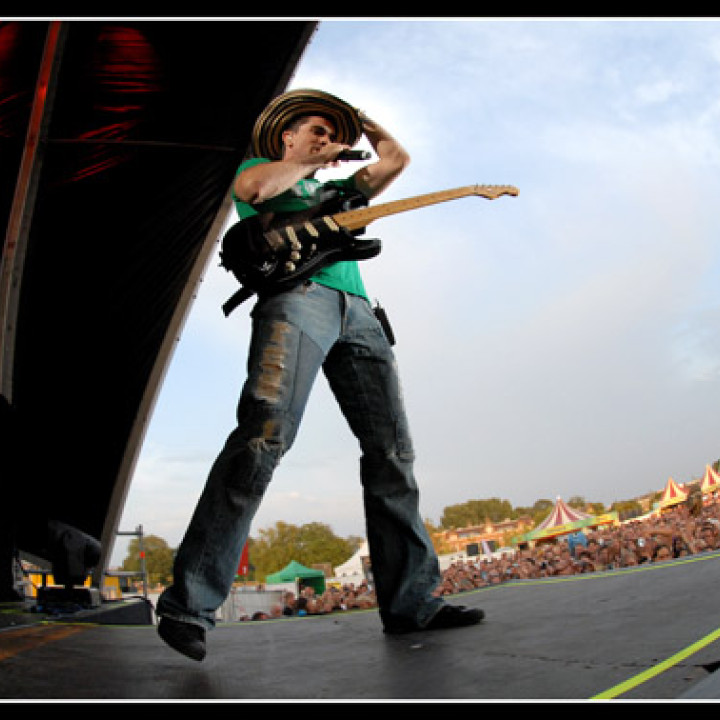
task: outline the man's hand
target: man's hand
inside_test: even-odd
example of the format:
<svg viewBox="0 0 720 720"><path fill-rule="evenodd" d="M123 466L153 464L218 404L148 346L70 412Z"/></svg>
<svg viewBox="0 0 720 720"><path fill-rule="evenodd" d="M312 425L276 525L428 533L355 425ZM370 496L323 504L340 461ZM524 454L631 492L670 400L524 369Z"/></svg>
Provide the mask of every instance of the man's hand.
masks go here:
<svg viewBox="0 0 720 720"><path fill-rule="evenodd" d="M350 149L350 146L342 143L330 143L318 149L311 148L307 157L308 164L322 162L321 166L315 169L325 169L331 167L338 167L341 161L337 160L338 155L344 150Z"/></svg>
<svg viewBox="0 0 720 720"><path fill-rule="evenodd" d="M357 171L354 176L356 188L368 198L372 198L380 193L406 168L410 161L410 156L398 141L386 130L376 122L371 119L363 112L359 111L363 132L378 156L378 161L370 164Z"/></svg>

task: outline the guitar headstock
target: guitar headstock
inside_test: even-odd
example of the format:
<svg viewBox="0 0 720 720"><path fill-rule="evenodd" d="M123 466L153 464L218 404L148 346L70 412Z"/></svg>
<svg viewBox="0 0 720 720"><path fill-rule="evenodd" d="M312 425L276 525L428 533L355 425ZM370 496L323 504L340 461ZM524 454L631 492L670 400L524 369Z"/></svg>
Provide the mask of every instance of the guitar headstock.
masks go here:
<svg viewBox="0 0 720 720"><path fill-rule="evenodd" d="M504 195L518 196L519 191L516 187L508 185L475 185L473 191L474 194L489 199L495 199Z"/></svg>

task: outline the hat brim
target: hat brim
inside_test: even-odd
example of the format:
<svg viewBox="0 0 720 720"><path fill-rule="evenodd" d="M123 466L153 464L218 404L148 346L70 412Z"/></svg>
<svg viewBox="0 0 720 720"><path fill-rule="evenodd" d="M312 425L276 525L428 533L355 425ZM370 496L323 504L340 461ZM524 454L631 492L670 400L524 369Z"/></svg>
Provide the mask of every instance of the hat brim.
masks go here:
<svg viewBox="0 0 720 720"><path fill-rule="evenodd" d="M293 120L300 116L315 115L326 117L333 123L336 133L335 141L352 147L362 135L362 127L357 110L341 99L323 91L311 89L297 89L278 96L272 100L258 118L255 124L252 135L252 151L255 156L278 160L282 158L283 152L282 133Z"/></svg>

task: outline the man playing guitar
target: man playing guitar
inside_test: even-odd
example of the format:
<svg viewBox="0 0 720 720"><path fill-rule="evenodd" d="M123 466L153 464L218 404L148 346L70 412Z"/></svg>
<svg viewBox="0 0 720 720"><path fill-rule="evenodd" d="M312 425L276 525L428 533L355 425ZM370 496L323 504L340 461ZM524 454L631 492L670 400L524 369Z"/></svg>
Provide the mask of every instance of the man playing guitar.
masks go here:
<svg viewBox="0 0 720 720"><path fill-rule="evenodd" d="M483 619L482 610L449 605L433 593L441 581L438 561L420 514L418 489L413 472L414 455L393 352L368 300L356 260L343 260L322 268L310 278L279 292L260 294L252 313L253 328L246 379L238 405L237 424L211 469L204 490L176 557L173 585L164 592L157 605L160 637L176 650L198 661L205 657L205 630L213 627L215 612L229 593L250 526L278 462L293 442L316 376L321 367L361 449L360 472L373 576L384 632L397 633L472 625ZM240 218L257 217L265 230L280 216L288 216L319 204L328 188L338 192L359 192L368 199L378 196L404 169L410 160L406 151L385 129L338 98L317 90L296 90L277 97L259 117L253 136L256 157L241 165L232 188ZM339 153L352 147L363 132L378 157L345 180L320 183L314 177L315 171L337 165Z"/></svg>

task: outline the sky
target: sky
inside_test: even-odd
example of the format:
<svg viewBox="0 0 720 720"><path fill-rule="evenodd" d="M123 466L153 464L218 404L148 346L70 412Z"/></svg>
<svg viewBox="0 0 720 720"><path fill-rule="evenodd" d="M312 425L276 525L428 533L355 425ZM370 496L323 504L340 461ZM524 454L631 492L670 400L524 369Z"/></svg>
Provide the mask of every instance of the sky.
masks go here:
<svg viewBox="0 0 720 720"><path fill-rule="evenodd" d="M720 217L720 22L713 19L431 19L321 20L289 86L320 88L343 98L386 127L412 155L411 165L374 203L475 184L516 186L518 197L468 197L383 218L369 225L367 236L382 239L383 253L361 265L368 293L388 310L397 340L396 353L415 447L422 516L438 524L445 506L494 497L525 507L540 499L579 497L607 504L663 489L670 477L683 484L703 476L705 465L720 459ZM235 405L245 376L250 302L225 319L219 307L238 287L215 258L210 262L162 387L133 478L120 527L157 535L178 546L212 463L234 424ZM279 466L251 530L251 537L281 521L293 524L324 522L339 536L365 535L357 444L320 375L296 441ZM120 537L110 564L122 562L126 545ZM342 174L357 170L359 163L345 163Z"/></svg>

